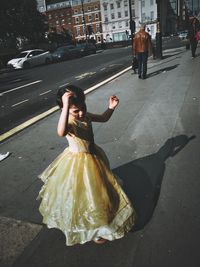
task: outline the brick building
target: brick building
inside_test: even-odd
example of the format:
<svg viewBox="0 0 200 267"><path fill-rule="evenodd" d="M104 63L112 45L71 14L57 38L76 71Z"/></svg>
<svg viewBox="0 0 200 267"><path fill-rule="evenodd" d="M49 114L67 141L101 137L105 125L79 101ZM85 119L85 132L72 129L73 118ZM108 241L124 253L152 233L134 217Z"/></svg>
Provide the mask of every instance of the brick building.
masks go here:
<svg viewBox="0 0 200 267"><path fill-rule="evenodd" d="M97 43L101 42L103 38L102 35L102 25L100 7L100 1L85 0L83 1L73 1L72 9L73 33L74 36L76 41L79 41L87 39L92 39L96 40Z"/></svg>

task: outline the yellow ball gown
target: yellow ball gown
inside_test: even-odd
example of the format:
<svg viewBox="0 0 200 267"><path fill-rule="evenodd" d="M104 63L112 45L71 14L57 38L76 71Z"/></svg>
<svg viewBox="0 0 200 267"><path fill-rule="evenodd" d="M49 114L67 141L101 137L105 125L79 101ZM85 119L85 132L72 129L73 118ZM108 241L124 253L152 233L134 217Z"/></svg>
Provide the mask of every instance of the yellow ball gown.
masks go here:
<svg viewBox="0 0 200 267"><path fill-rule="evenodd" d="M87 114L83 122L73 119L69 120L69 130L66 136L69 145L44 171L39 177L44 183L37 197L42 199L39 210L43 217L43 222L49 228L58 228L65 234L66 240L66 245L82 244L100 237L111 241L120 238L133 227L136 215L135 211L126 195L123 191L110 169L108 160L103 150L94 143L91 120Z"/></svg>

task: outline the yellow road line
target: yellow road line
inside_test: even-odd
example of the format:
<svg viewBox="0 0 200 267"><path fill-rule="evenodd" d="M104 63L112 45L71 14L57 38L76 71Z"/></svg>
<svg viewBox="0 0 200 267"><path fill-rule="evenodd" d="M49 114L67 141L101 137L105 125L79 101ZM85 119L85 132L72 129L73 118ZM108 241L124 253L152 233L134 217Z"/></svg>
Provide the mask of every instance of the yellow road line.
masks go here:
<svg viewBox="0 0 200 267"><path fill-rule="evenodd" d="M60 109L58 108L60 107L56 106L54 107L43 113L42 113L27 121L14 128L7 132L1 135L0 136L0 142L1 142L15 134L21 131L31 125L35 123L49 115L58 110Z"/></svg>

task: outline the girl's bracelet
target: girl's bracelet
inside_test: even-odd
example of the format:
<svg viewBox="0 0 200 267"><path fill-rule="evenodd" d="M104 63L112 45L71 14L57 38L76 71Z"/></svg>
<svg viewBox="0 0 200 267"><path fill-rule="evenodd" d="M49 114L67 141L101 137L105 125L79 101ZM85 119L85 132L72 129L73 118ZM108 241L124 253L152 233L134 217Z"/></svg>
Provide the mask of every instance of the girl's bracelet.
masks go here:
<svg viewBox="0 0 200 267"><path fill-rule="evenodd" d="M108 107L108 109L114 111L115 109L116 108L112 108Z"/></svg>

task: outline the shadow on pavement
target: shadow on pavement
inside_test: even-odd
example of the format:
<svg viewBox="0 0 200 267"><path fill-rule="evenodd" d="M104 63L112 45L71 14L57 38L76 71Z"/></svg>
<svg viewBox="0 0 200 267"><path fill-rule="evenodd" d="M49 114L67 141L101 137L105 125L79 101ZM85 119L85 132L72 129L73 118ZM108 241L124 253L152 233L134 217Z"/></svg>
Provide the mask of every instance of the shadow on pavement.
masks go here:
<svg viewBox="0 0 200 267"><path fill-rule="evenodd" d="M181 135L168 139L162 147L156 153L128 163L113 170L114 173L123 177L123 186L124 190L135 207L138 217L137 224L132 231L140 230L148 223L151 218L157 202L165 169L165 161L170 157L174 156L188 144L195 136L189 137L185 135ZM110 254L114 253L115 262L119 262L121 258L120 250L116 255L116 251L119 250L119 244L123 244L116 241L112 243L112 247L108 241L104 246L98 246L92 242L88 242L84 246L80 245L69 247L65 246L65 236L60 230L54 229L49 230L46 226L41 231L17 259L12 267L23 267L27 266L32 267L57 266L62 267L66 266L66 262L74 266L89 266L84 264L90 259L91 266L95 262L95 266L99 266L96 257L100 255L105 258L100 259L104 262L101 266L108 266L107 263L110 258Z"/></svg>
<svg viewBox="0 0 200 267"><path fill-rule="evenodd" d="M173 157L187 145L189 141L195 138L195 136L188 137L185 135L180 135L173 138L168 139L163 146L159 149L157 153L135 160L124 165L116 168L112 171L115 175L122 177L123 181L123 188L130 200L132 202L138 216L136 224L132 231L140 230L149 222L153 214L155 207L157 203L160 191L162 180L164 175L165 167L165 162L169 157Z"/></svg>
<svg viewBox="0 0 200 267"><path fill-rule="evenodd" d="M148 76L148 78L150 78L161 73L166 71L170 71L178 67L180 65L178 64L171 66L157 70L157 71L150 73L146 76Z"/></svg>

